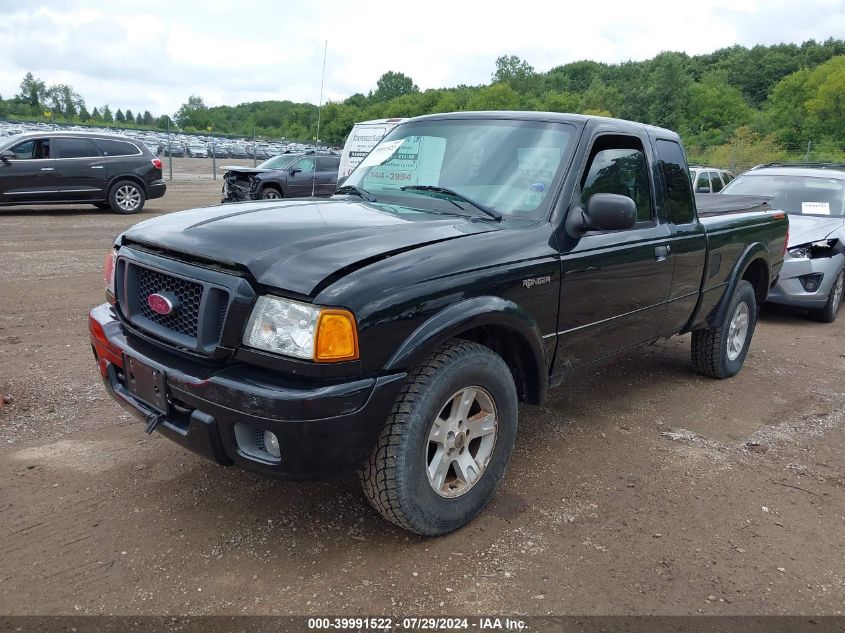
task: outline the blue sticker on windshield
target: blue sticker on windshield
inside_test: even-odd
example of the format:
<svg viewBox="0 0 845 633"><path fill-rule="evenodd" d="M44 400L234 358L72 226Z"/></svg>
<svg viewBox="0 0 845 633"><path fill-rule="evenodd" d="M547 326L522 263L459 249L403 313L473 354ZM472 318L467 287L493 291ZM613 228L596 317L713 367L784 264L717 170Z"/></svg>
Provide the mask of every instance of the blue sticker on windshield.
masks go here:
<svg viewBox="0 0 845 633"><path fill-rule="evenodd" d="M530 187L531 192L543 193L545 190L545 184L541 182L537 183L533 183Z"/></svg>

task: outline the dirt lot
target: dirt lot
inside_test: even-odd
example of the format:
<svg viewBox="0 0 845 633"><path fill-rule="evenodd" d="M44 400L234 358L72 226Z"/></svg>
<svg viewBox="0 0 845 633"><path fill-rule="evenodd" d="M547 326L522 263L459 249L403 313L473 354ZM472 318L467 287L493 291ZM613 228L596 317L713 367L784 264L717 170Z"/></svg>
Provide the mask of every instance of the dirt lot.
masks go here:
<svg viewBox="0 0 845 633"><path fill-rule="evenodd" d="M543 407L523 407L516 453L501 491L485 513L465 529L441 539L420 539L382 522L366 504L353 480L303 484L272 481L207 462L157 436L145 436L142 426L106 397L92 358L86 331L86 310L103 300L101 266L112 237L138 220L185 208L218 202L220 181L210 181L210 161L181 159L165 199L152 201L140 216L122 217L86 208L0 210L0 393L13 396L0 414L0 614L160 613L225 614L608 614L842 614L845 603L845 318L826 326L789 311L765 311L742 374L728 381L710 381L691 373L687 338L662 342L563 384Z"/></svg>

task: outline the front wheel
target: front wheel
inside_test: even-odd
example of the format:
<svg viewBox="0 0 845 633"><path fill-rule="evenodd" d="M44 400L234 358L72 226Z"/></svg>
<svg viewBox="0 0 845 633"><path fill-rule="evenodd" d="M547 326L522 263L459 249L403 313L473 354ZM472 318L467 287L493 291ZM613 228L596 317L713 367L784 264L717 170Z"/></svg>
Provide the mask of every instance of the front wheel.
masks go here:
<svg viewBox="0 0 845 633"><path fill-rule="evenodd" d="M813 316L820 321L830 323L836 320L843 298L843 290L845 286L845 267L839 271L830 292L825 307L814 312Z"/></svg>
<svg viewBox="0 0 845 633"><path fill-rule="evenodd" d="M364 492L373 507L387 520L405 529L427 536L441 535L461 527L474 518L489 502L505 472L513 449L517 426L517 395L513 377L503 359L485 346L456 339L439 348L430 358L410 372L372 454L360 473Z"/></svg>
<svg viewBox="0 0 845 633"><path fill-rule="evenodd" d="M270 200L281 199L282 195L280 191L274 187L268 185L261 194L261 200Z"/></svg>
<svg viewBox="0 0 845 633"><path fill-rule="evenodd" d="M750 282L741 280L736 287L721 323L710 328L692 331L692 360L697 371L704 375L716 378L725 378L735 375L741 368L745 360L756 325L758 311L754 289Z"/></svg>

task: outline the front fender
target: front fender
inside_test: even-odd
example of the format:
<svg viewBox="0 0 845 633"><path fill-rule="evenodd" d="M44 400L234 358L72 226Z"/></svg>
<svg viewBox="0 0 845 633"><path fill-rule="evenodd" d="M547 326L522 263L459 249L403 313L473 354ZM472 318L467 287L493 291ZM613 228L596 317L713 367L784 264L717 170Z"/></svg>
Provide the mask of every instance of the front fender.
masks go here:
<svg viewBox="0 0 845 633"><path fill-rule="evenodd" d="M514 302L500 297L483 296L463 300L440 311L416 329L392 356L385 367L385 371L405 371L423 361L445 342L477 328L483 328L494 335L498 332L511 343L515 343L518 347L513 351L526 375L525 394L527 402L541 403L548 387L548 374L546 358L542 342L542 335L533 318Z"/></svg>

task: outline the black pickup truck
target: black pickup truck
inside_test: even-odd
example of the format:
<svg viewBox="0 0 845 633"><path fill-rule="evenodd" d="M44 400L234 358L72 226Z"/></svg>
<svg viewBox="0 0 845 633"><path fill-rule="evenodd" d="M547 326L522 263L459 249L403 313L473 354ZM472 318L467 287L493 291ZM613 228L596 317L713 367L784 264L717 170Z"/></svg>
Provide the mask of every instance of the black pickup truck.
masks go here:
<svg viewBox="0 0 845 633"><path fill-rule="evenodd" d="M147 220L120 234L106 261L107 303L91 310L88 329L104 384L116 399L162 434L213 460L279 478L305 479L358 470L366 496L385 519L420 534L439 535L464 525L486 505L503 476L515 442L519 402L537 404L572 372L658 338L691 332L692 366L705 375L725 379L740 370L750 345L758 313L782 264L788 226L785 213L770 210L764 200L721 195L699 216L680 139L671 131L625 121L574 115L520 112L443 114L411 119L394 128L329 199L256 201L191 210Z"/></svg>

